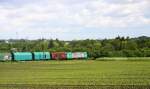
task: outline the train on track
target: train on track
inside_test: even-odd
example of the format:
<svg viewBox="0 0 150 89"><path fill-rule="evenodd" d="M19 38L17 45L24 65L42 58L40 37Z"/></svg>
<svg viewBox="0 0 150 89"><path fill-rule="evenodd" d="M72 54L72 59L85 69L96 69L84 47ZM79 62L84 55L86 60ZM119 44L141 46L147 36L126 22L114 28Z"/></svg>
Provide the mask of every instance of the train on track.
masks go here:
<svg viewBox="0 0 150 89"><path fill-rule="evenodd" d="M5 54L0 53L0 60L6 61L4 60L19 61L32 61L47 60L66 60L81 59L87 59L88 57L88 53L86 52L14 52Z"/></svg>

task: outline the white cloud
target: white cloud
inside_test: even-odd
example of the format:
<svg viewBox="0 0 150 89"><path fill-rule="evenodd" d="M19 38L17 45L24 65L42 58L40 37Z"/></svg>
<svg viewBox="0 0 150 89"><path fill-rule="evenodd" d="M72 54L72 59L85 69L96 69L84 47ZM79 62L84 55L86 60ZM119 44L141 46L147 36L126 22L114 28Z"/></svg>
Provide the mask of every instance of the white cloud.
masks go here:
<svg viewBox="0 0 150 89"><path fill-rule="evenodd" d="M150 18L148 18L144 17L144 13L147 12L146 9L149 8L149 4L148 0L145 0L142 2L121 4L112 4L104 2L99 1L95 1L95 2L89 4L89 8L92 10L85 10L87 9L81 10L81 13L78 13L81 19L81 23L87 26L100 27L130 27L134 26L145 25L149 24ZM88 14L90 13L91 15Z"/></svg>
<svg viewBox="0 0 150 89"><path fill-rule="evenodd" d="M150 25L150 18L145 17L145 13L147 13L150 8L150 1L148 0L122 0L122 4L120 0L108 0L109 2L104 1L106 0L82 0L84 1L78 0L48 0L43 0L42 2L30 3L26 3L21 6L13 5L15 6L7 4L7 6L1 5L0 6L0 24L1 28L0 32L6 33L11 31L14 32L23 32L32 33L36 32L38 33L43 32L48 33L62 33L71 32L76 29L73 27L77 26L79 26L75 28L87 28L85 27L101 28L105 27L106 28L126 28ZM40 24L43 22L44 25ZM112 3L112 2L116 2L117 3Z"/></svg>

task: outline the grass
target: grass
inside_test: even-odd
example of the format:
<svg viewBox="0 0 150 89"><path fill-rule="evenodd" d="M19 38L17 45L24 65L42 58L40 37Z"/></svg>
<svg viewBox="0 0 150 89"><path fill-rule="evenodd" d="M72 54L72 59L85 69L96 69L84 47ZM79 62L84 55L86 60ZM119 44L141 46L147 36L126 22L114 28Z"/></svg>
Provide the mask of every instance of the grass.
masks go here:
<svg viewBox="0 0 150 89"><path fill-rule="evenodd" d="M118 85L116 86L123 85L127 86L134 85L146 85L144 86L150 85L150 61L107 61L87 60L73 60L71 61L42 61L22 62L0 62L0 86L4 88L5 87L10 85L11 87L14 86L31 86L35 86L39 85L40 87L45 86L78 86L76 85L85 86L101 86L110 85L108 86L114 85Z"/></svg>
<svg viewBox="0 0 150 89"><path fill-rule="evenodd" d="M102 58L98 58L95 60L106 61L150 61L150 57L100 57Z"/></svg>

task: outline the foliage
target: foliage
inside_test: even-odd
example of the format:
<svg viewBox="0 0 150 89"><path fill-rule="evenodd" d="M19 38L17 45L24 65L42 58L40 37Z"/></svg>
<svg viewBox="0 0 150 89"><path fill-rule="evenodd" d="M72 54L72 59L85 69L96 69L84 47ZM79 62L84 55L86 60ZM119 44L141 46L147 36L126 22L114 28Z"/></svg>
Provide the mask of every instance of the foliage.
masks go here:
<svg viewBox="0 0 150 89"><path fill-rule="evenodd" d="M13 49L17 49L14 51L32 51L30 52L39 51L48 51L52 52L59 51L57 52L64 51L69 51L73 52L78 51L86 51L88 52L90 57L92 58L107 57L150 57L150 37L142 36L137 38L121 37L119 36L114 39L92 40L93 39L79 40L65 41L61 41L57 39L53 40L53 39L48 40L48 39L30 40L20 39L22 40L10 40L4 41L6 40L0 40L0 51L3 52L10 52L15 50Z"/></svg>

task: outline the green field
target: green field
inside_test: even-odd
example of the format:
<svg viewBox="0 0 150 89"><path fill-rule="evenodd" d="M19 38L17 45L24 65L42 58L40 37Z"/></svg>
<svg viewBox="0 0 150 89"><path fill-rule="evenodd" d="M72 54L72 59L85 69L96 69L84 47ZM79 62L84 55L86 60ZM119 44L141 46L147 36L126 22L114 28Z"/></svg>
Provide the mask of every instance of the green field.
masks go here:
<svg viewBox="0 0 150 89"><path fill-rule="evenodd" d="M44 85L51 86L49 85L55 86L55 85L59 86L59 85L63 86L68 85L72 86L79 85L90 85L94 86L103 85L150 85L150 61L107 61L87 60L75 60L73 61L44 61L24 62L0 62L0 86L9 85L22 85L20 86L27 85L42 85L40 86Z"/></svg>

